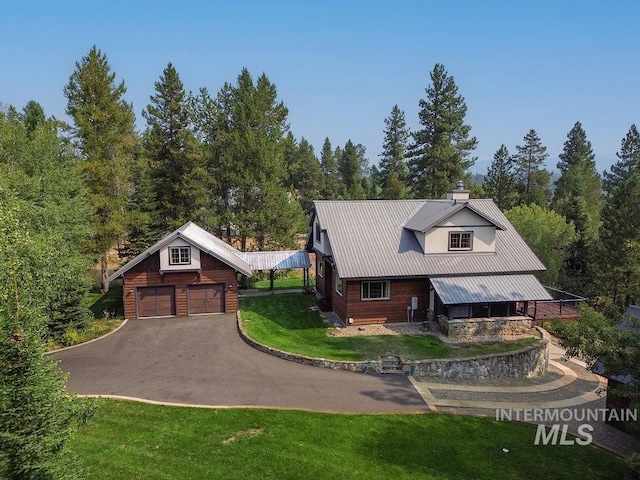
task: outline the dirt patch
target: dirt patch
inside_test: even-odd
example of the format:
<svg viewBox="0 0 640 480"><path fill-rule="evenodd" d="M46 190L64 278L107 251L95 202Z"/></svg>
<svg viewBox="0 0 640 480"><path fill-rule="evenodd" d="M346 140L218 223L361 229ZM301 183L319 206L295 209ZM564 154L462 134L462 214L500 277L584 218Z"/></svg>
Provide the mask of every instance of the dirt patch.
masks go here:
<svg viewBox="0 0 640 480"><path fill-rule="evenodd" d="M233 443L245 438L253 438L262 434L265 429L249 429L242 431L240 431L233 435L222 440L222 444L226 445L227 444Z"/></svg>

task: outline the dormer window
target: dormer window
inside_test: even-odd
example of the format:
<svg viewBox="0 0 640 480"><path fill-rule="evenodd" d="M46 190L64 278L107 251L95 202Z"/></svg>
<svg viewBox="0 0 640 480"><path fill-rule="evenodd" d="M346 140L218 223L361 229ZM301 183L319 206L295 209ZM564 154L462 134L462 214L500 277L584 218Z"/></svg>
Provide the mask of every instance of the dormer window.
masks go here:
<svg viewBox="0 0 640 480"><path fill-rule="evenodd" d="M468 251L472 250L473 240L473 232L449 232L449 251Z"/></svg>
<svg viewBox="0 0 640 480"><path fill-rule="evenodd" d="M187 265L191 263L191 254L190 247L186 246L182 246L178 247L169 247L169 265Z"/></svg>

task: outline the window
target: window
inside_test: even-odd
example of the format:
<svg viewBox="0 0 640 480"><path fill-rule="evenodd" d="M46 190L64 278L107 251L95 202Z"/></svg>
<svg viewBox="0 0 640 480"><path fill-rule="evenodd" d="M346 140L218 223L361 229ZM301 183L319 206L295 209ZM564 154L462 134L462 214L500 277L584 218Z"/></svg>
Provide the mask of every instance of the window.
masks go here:
<svg viewBox="0 0 640 480"><path fill-rule="evenodd" d="M190 252L190 247L169 247L169 265L183 265L191 263Z"/></svg>
<svg viewBox="0 0 640 480"><path fill-rule="evenodd" d="M324 277L324 263L322 259L321 258L317 258L316 261L316 275L319 277Z"/></svg>
<svg viewBox="0 0 640 480"><path fill-rule="evenodd" d="M361 293L361 300L386 300L390 298L390 281L371 281L369 282L362 282Z"/></svg>
<svg viewBox="0 0 640 480"><path fill-rule="evenodd" d="M472 246L473 232L449 232L449 250L472 250Z"/></svg>
<svg viewBox="0 0 640 480"><path fill-rule="evenodd" d="M335 279L335 291L342 296L343 294L343 283L341 278L336 274Z"/></svg>
<svg viewBox="0 0 640 480"><path fill-rule="evenodd" d="M315 223L315 239L316 243L322 243L321 240L321 228L319 223Z"/></svg>

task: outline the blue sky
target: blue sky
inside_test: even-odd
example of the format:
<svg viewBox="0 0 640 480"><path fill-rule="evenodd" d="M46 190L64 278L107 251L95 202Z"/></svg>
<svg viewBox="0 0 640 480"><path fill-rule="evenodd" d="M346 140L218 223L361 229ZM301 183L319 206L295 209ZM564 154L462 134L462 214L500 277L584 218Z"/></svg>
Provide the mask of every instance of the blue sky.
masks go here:
<svg viewBox="0 0 640 480"><path fill-rule="evenodd" d="M62 1L4 0L0 16L0 103L21 108L31 99L38 101L48 114L66 119L63 89L77 62L94 44L106 54L118 80L125 80L128 101L133 102L139 131L146 127L140 114L153 92L153 85L169 61L175 65L188 91L206 87L214 95L225 81L233 83L243 66L255 77L264 72L277 87L279 95L288 108L290 127L296 138L306 137L318 153L326 136L335 147L349 140L365 145L370 163L378 163L385 120L396 103L405 113L409 128L418 129L418 102L429 83L429 73L436 62L443 63L468 103L467 121L478 140L476 172L485 173L494 153L503 142L512 153L530 128L536 130L549 151L548 167L554 169L569 129L580 120L592 144L600 172L615 161L620 142L632 123L640 123L640 2L633 0L608 1L517 1L289 1L257 2L241 1Z"/></svg>

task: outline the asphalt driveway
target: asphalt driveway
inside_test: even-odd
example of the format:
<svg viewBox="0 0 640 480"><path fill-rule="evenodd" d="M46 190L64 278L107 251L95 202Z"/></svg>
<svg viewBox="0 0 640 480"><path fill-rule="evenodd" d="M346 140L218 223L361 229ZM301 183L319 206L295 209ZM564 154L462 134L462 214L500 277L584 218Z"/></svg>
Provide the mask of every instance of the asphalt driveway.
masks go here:
<svg viewBox="0 0 640 480"><path fill-rule="evenodd" d="M393 412L423 412L428 410L422 398L406 376L364 374L332 370L302 365L280 359L255 350L243 342L238 334L234 315L227 314L194 317L130 320L117 332L95 342L52 354L53 358L61 360L61 369L70 374L67 387L69 391L85 394L118 395L167 402L220 406L253 406L290 408L323 411L372 413Z"/></svg>

